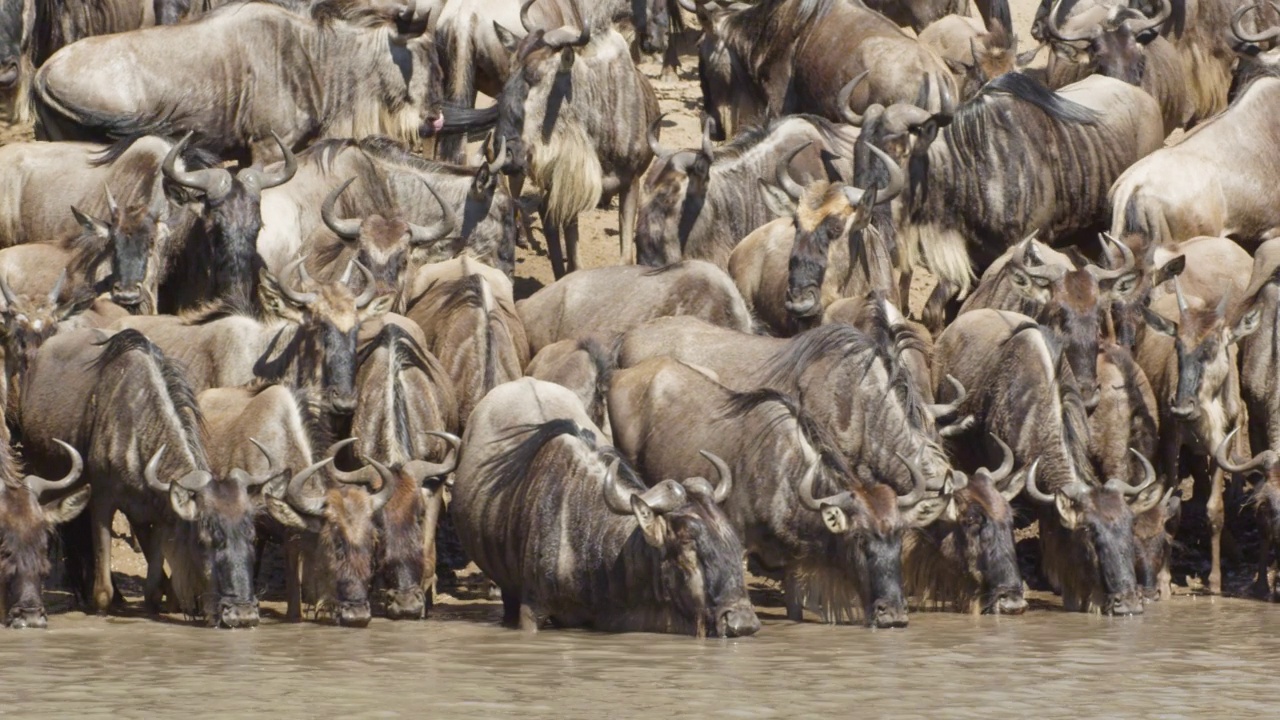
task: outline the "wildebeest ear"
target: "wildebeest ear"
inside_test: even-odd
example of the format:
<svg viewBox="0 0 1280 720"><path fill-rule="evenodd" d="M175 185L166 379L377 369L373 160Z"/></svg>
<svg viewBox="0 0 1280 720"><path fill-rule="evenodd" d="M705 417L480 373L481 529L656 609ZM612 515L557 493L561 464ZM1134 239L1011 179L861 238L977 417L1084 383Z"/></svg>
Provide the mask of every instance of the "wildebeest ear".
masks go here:
<svg viewBox="0 0 1280 720"><path fill-rule="evenodd" d="M850 519L846 512L840 507L835 505L826 505L821 510L822 519L824 524L831 533L838 535L842 535L848 532L851 525Z"/></svg>
<svg viewBox="0 0 1280 720"><path fill-rule="evenodd" d="M997 484L996 488L1005 499L1006 501L1011 502L1021 493L1025 486L1026 480L1026 473L1021 472L1013 473L1001 484Z"/></svg>
<svg viewBox="0 0 1280 720"><path fill-rule="evenodd" d="M1048 279L1033 275L1011 262L1007 266L1011 283L1022 294L1037 300L1044 300L1043 291L1049 284Z"/></svg>
<svg viewBox="0 0 1280 720"><path fill-rule="evenodd" d="M1244 314L1232 329L1230 333L1229 343L1234 343L1252 334L1257 331L1260 325L1261 315L1261 309L1258 307L1254 307L1245 312Z"/></svg>
<svg viewBox="0 0 1280 720"><path fill-rule="evenodd" d="M271 495L263 494L268 512L276 521L289 528L297 530L318 532L318 521L300 515L289 506L287 502Z"/></svg>
<svg viewBox="0 0 1280 720"><path fill-rule="evenodd" d="M1062 525L1069 530L1075 530L1082 526L1084 520L1082 511L1078 506L1076 501L1062 492L1057 492L1055 495L1055 505Z"/></svg>
<svg viewBox="0 0 1280 720"><path fill-rule="evenodd" d="M495 20L492 25L502 47L509 52L515 53L521 40L512 31L506 28Z"/></svg>
<svg viewBox="0 0 1280 720"><path fill-rule="evenodd" d="M168 494L170 506L181 519L187 522L195 522L198 516L198 509L194 494L176 483L171 484Z"/></svg>
<svg viewBox="0 0 1280 720"><path fill-rule="evenodd" d="M1186 255L1179 255L1158 268L1153 272L1152 283L1153 288L1180 275L1185 270L1186 259Z"/></svg>
<svg viewBox="0 0 1280 720"><path fill-rule="evenodd" d="M71 206L71 211L76 220L86 231L95 235L101 239L106 240L110 239L110 228L107 224L92 217L83 212L74 206Z"/></svg>
<svg viewBox="0 0 1280 720"><path fill-rule="evenodd" d="M59 322L83 312L93 305L96 298L92 293L82 292L74 295L71 299L59 306L56 311L55 316Z"/></svg>
<svg viewBox="0 0 1280 720"><path fill-rule="evenodd" d="M1137 287L1140 276L1139 271L1134 271L1123 275L1112 283L1108 294L1114 299L1120 300L1125 299L1132 294Z"/></svg>
<svg viewBox="0 0 1280 720"><path fill-rule="evenodd" d="M794 206L789 196L781 189L762 178L758 178L765 205L774 218L789 217L794 214Z"/></svg>
<svg viewBox="0 0 1280 720"><path fill-rule="evenodd" d="M51 527L74 520L86 508L91 494L91 486L85 486L59 500L44 504L41 509L46 524Z"/></svg>
<svg viewBox="0 0 1280 720"><path fill-rule="evenodd" d="M903 513L905 521L912 526L922 528L931 524L946 514L955 516L954 504L950 495L941 495L936 497L923 499L914 506Z"/></svg>
<svg viewBox="0 0 1280 720"><path fill-rule="evenodd" d="M1175 338L1177 334L1177 324L1153 311L1146 307L1142 308L1144 318L1147 324L1152 328L1161 333Z"/></svg>
<svg viewBox="0 0 1280 720"><path fill-rule="evenodd" d="M1176 534L1181 522L1181 500L1179 496L1170 493L1164 502L1165 526L1166 531L1172 535Z"/></svg>
<svg viewBox="0 0 1280 720"><path fill-rule="evenodd" d="M1157 28L1150 28L1152 29L1145 30L1139 33L1135 36L1135 41L1142 45L1146 45L1153 41L1157 37L1159 36L1159 32Z"/></svg>
<svg viewBox="0 0 1280 720"><path fill-rule="evenodd" d="M392 294L386 294L376 298L360 311L360 317L361 321L367 320L379 317L390 311L395 302L395 296Z"/></svg>
<svg viewBox="0 0 1280 720"><path fill-rule="evenodd" d="M657 548L663 547L666 534L666 521L653 510L643 499L639 494L633 494L630 499L632 510L647 543L651 546Z"/></svg>
<svg viewBox="0 0 1280 720"><path fill-rule="evenodd" d="M260 281L259 286L259 296L261 304L267 314L285 319L300 321L301 317L293 306L282 293L274 276L264 269L259 272Z"/></svg>
<svg viewBox="0 0 1280 720"><path fill-rule="evenodd" d="M482 164L478 169L470 189L472 197L478 199L486 199L491 198L496 188L496 178L489 170L487 166Z"/></svg>

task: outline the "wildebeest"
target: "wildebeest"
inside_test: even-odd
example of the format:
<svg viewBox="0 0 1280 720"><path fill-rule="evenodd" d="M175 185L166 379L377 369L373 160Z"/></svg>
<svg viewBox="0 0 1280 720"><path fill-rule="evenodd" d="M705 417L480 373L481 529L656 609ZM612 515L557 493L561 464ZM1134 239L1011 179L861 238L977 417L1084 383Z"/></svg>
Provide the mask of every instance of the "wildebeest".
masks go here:
<svg viewBox="0 0 1280 720"><path fill-rule="evenodd" d="M1214 451L1215 462L1226 471L1242 474L1258 471L1264 476L1253 489L1252 498L1260 534L1258 565L1254 588L1257 595L1272 602L1280 601L1280 596L1270 576L1270 569L1273 559L1280 558L1280 469L1280 460L1275 451L1268 447L1247 461L1238 461L1231 458L1229 448L1236 429L1232 431Z"/></svg>
<svg viewBox="0 0 1280 720"><path fill-rule="evenodd" d="M981 19L960 15L947 15L936 20L920 31L919 40L941 58L952 72L962 101L974 96L986 82L1015 69L1017 39L1006 20L994 19L989 28Z"/></svg>
<svg viewBox="0 0 1280 720"><path fill-rule="evenodd" d="M1009 73L993 80L975 97L961 106L953 119L926 148L919 143L910 163L908 184L895 211L903 266L909 268L917 253L940 280L925 310L926 325L936 333L942 326L942 307L951 296L968 293L974 269L980 272L1014 244L1036 230L1050 243L1070 242L1082 234L1105 229L1109 215L1106 190L1127 166L1161 146L1164 137L1158 106L1143 90L1114 79L1094 75L1054 93L1020 73Z"/></svg>
<svg viewBox="0 0 1280 720"><path fill-rule="evenodd" d="M324 223L320 211L328 195L350 177L357 180L339 196L333 209L336 217L365 218L376 214L428 227L437 226L445 217L440 200L458 220L449 234L426 246L414 245L409 253L411 264L442 261L466 251L509 274L513 271L517 229L514 199L498 175L501 157L472 168L421 159L400 143L386 137L372 136L359 139L323 140L297 155L297 173L289 183L262 193L263 226L258 236L258 248L267 267L278 276L294 258L315 253L317 257L309 261L318 278L322 264L341 273L346 265L327 256L348 256L347 245Z"/></svg>
<svg viewBox="0 0 1280 720"><path fill-rule="evenodd" d="M1189 446L1203 457L1221 444L1224 438L1244 421L1244 406L1241 399L1236 343L1256 331L1261 323L1261 310L1241 305L1237 295L1233 302L1231 287L1199 287L1194 294L1183 290L1181 276L1173 280L1175 295L1156 298L1143 313L1150 328L1144 335L1136 356L1153 387L1160 410L1160 441L1158 463L1164 485L1173 487L1179 480L1183 446ZM1224 470L1219 466L1209 468L1210 478L1205 478L1203 470L1195 473L1201 481L1208 480L1207 513L1210 524L1212 547L1208 589L1215 594L1221 592L1220 539L1225 520L1223 500ZM1247 269L1249 258L1242 249L1240 264Z"/></svg>
<svg viewBox="0 0 1280 720"><path fill-rule="evenodd" d="M766 120L798 112L814 113L838 121L844 112L838 91L861 72L870 71L868 81L851 96L852 107L860 113L875 102L885 106L898 102L916 102L934 113L944 107L943 95L957 96L952 75L940 58L883 16L857 0L764 0L743 10L735 5L724 11L714 11L704 27L699 66L705 112L715 121L716 139L724 139L755 120Z"/></svg>
<svg viewBox="0 0 1280 720"><path fill-rule="evenodd" d="M761 627L747 595L743 570L743 547L719 504L731 494L734 477L721 475L715 486L700 478L664 481L648 491L612 448L598 444L599 433L571 391L557 385L527 378L497 387L476 407L464 437L451 508L460 538L473 560L502 591L505 623L534 631L545 617L562 626L590 626L603 631L645 631L734 637L752 634Z"/></svg>
<svg viewBox="0 0 1280 720"><path fill-rule="evenodd" d="M37 71L33 91L39 119L39 135L49 139L110 140L145 132L173 136L192 131L197 145L221 156L261 162L278 158L273 131L293 150L317 139L382 133L410 142L443 127L439 66L433 41L412 18L412 7L370 5L354 0L327 0L300 14L267 2L231 3L187 24L149 28L131 33L85 39L61 50Z"/></svg>
<svg viewBox="0 0 1280 720"><path fill-rule="evenodd" d="M0 623L11 628L47 628L47 617L41 593L43 582L50 570L48 537L57 526L75 519L88 505L92 488L87 484L67 492L79 478L83 463L75 448L64 446L72 461L68 475L58 480L50 480L34 475L21 475L18 462L7 442L0 452Z"/></svg>
<svg viewBox="0 0 1280 720"><path fill-rule="evenodd" d="M430 605L436 577L437 560L436 541L438 524L444 511L444 475L451 471L457 459L456 437L444 434L459 429L456 400L449 380L439 362L400 327L389 323L359 352L358 399L352 422L355 455L366 459L380 474L397 473L396 490L376 518L379 531L377 570L386 598L386 615L392 619L423 617Z"/></svg>
<svg viewBox="0 0 1280 720"><path fill-rule="evenodd" d="M749 333L753 324L749 312L731 279L719 268L703 261L684 261L658 269L641 266L616 266L582 271L561 279L517 303L517 309L523 322L533 354L555 341L592 336L607 340L655 318L678 315L694 316L711 324Z"/></svg>
<svg viewBox="0 0 1280 720"><path fill-rule="evenodd" d="M1052 585L1061 592L1066 609L1124 615L1142 613L1142 602L1135 580L1134 514L1150 507L1128 501L1154 482L1155 474L1147 463L1147 478L1136 486L1117 478L1103 484L1097 481L1089 457L1089 431L1084 409L1068 365L1033 319L1016 313L985 309L962 314L936 341L934 374L937 398L948 398L952 392L943 379L949 373L970 389L958 411L975 415L975 428L1007 440L1014 449L1028 496L1040 504L1039 521L1042 570ZM956 447L960 461L982 462L973 444ZM1138 497L1153 504L1161 497L1156 493Z"/></svg>
<svg viewBox="0 0 1280 720"><path fill-rule="evenodd" d="M147 558L146 599L150 610L159 611L166 563L171 573L170 599L188 616L204 615L211 625L252 626L258 623L258 606L252 580L255 506L248 492L271 478L234 472L215 477L207 460L200 411L179 367L138 332L126 330L104 340L101 332L86 330L60 334L43 344L24 379L20 417L25 451L34 458L52 458L56 438L64 438L84 456L86 478L95 491L89 503L94 575L91 608L106 613L112 601L111 522L118 509L128 518Z"/></svg>
<svg viewBox="0 0 1280 720"><path fill-rule="evenodd" d="M758 322L779 335L792 334L796 329L817 322L826 306L839 297L864 295L871 290L896 290L892 253L876 233L867 231L875 204L890 201L905 187L904 172L877 146L869 148L889 170L887 186L862 189L853 186L819 181L803 188L789 174L785 164L778 167L779 186L798 203L795 213L761 226L741 241L730 256L729 272Z"/></svg>
<svg viewBox="0 0 1280 720"><path fill-rule="evenodd" d="M1271 120L1280 108L1280 78L1262 77L1249 84L1227 110L1196 128L1177 144L1157 151L1135 163L1116 180L1110 193L1112 211L1111 234L1124 241L1132 234L1140 244L1171 244L1198 236L1227 236L1249 244L1266 240L1280 232L1280 207L1256 188L1275 184L1276 149L1280 147L1280 131Z"/></svg>
<svg viewBox="0 0 1280 720"><path fill-rule="evenodd" d="M421 328L426 342L425 348L438 358L452 384L461 423L464 427L477 402L496 386L521 377L531 355L525 329L517 310L510 281L500 272L466 256L447 262L423 266L412 280L406 316Z"/></svg>
<svg viewBox="0 0 1280 720"><path fill-rule="evenodd" d="M511 150L507 171L525 173L544 193L540 214L553 270L556 278L579 268L577 215L598 205L603 198L619 196L620 240L623 260L630 263L640 180L653 155L646 140L648 127L659 115L657 97L647 78L631 63L623 37L610 27L591 28L573 4L573 22L550 30L529 33L517 47L514 67L498 101L497 136Z"/></svg>
<svg viewBox="0 0 1280 720"><path fill-rule="evenodd" d="M900 309L889 298L889 294L881 291L871 291L864 296L841 299L828 306L821 321L824 325L842 323L855 327L890 348L911 379L922 401L928 404L934 403L931 370L933 348L933 337L922 325L906 318Z"/></svg>
<svg viewBox="0 0 1280 720"><path fill-rule="evenodd" d="M578 397L591 420L601 429L605 442L613 444L612 430L607 411L608 390L616 364L615 349L595 338L587 337L559 341L543 347L532 359L526 369L526 375L543 381L556 383L574 392Z"/></svg>
<svg viewBox="0 0 1280 720"><path fill-rule="evenodd" d="M1159 34L1160 28L1173 14L1173 0L1157 0L1159 11L1155 17L1148 18L1138 10L1122 5L1097 4L1077 13L1061 24L1057 19L1059 12L1049 12L1046 27L1054 49L1049 58L1048 86L1059 88L1096 72L1141 87L1156 99L1160 105L1166 135L1188 124L1194 111L1183 64L1174 45ZM1083 50L1075 43L1088 43Z"/></svg>
<svg viewBox="0 0 1280 720"><path fill-rule="evenodd" d="M693 368L671 358L655 358L616 373L609 394L609 409L617 443L645 478L689 476L699 468L698 448L724 459L723 475L733 475L734 485L722 507L748 549L768 569L782 574L788 618L800 621L804 606L819 612L827 622L862 620L868 626L899 627L907 625L906 603L902 593L902 542L905 529L937 520L949 498L926 495L924 474L912 458L898 458L912 477L912 485L899 497L893 488L853 472L813 419L798 408L792 398L772 390L735 393Z"/></svg>
<svg viewBox="0 0 1280 720"><path fill-rule="evenodd" d="M704 124L704 139L699 149L672 150L659 145L656 124L650 131L650 140L655 159L643 177L636 229L636 263L661 267L684 259L702 259L725 268L732 248L749 233L774 218L760 181L774 181L780 160L789 156L792 175L801 183L852 177L849 161L857 130L816 116L791 116L755 127L746 128L727 143L716 148L710 141L711 123Z"/></svg>

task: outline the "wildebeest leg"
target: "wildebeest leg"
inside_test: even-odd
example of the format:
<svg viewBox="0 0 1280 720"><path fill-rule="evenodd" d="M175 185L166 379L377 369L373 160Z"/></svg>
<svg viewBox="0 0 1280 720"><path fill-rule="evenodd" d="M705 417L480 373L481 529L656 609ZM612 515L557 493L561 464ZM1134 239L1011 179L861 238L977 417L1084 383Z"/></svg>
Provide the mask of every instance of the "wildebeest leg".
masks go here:
<svg viewBox="0 0 1280 720"><path fill-rule="evenodd" d="M638 210L638 179L621 190L619 207L620 221L619 231L621 260L623 264L635 264L634 244L635 226Z"/></svg>
<svg viewBox="0 0 1280 720"><path fill-rule="evenodd" d="M1225 478L1225 474L1221 468L1215 468L1212 475L1211 487L1206 505L1206 511L1211 527L1211 567L1208 585L1209 592L1216 595L1221 594L1221 539L1225 518L1223 502L1223 489Z"/></svg>
<svg viewBox="0 0 1280 720"><path fill-rule="evenodd" d="M92 604L93 610L98 613L105 613L109 610L113 595L113 586L111 576L111 524L115 509L109 499L100 494L93 496L91 511L93 549L95 558L95 575Z"/></svg>
<svg viewBox="0 0 1280 720"><path fill-rule="evenodd" d="M567 265L567 272L574 272L580 268L580 257L578 241L578 231L579 229L577 217L568 223L564 229L564 234Z"/></svg>
<svg viewBox="0 0 1280 720"><path fill-rule="evenodd" d="M677 39L674 35L668 39L668 44L663 56L663 66L660 76L660 80L664 82L674 82L678 80L680 68L680 62L677 47Z"/></svg>
<svg viewBox="0 0 1280 720"><path fill-rule="evenodd" d="M785 571L783 579L783 595L788 619L797 622L803 621L803 604L799 592L799 583L794 571L789 569Z"/></svg>
<svg viewBox="0 0 1280 720"><path fill-rule="evenodd" d="M301 606L300 559L301 550L299 538L291 537L285 541L286 571L286 595L287 601L286 620L298 623L302 618Z"/></svg>
<svg viewBox="0 0 1280 720"><path fill-rule="evenodd" d="M565 272L564 255L561 243L561 228L550 221L545 200L544 199L541 210L541 214L545 240L548 254L552 267L554 278L558 279L564 276Z"/></svg>
<svg viewBox="0 0 1280 720"><path fill-rule="evenodd" d="M1260 543L1257 576L1254 583L1254 592L1257 597L1268 600L1272 600L1272 594L1269 574L1272 552L1272 533L1266 520L1258 513L1259 523L1262 537Z"/></svg>
<svg viewBox="0 0 1280 720"><path fill-rule="evenodd" d="M899 294L898 307L904 316L910 316L910 293L913 276L913 272L911 268L907 268L899 274Z"/></svg>
<svg viewBox="0 0 1280 720"><path fill-rule="evenodd" d="M525 177L521 172L508 177L508 189L515 203L516 213L519 224L519 232L517 232L517 246L526 249L530 249L533 235L531 222L522 200L522 194Z"/></svg>
<svg viewBox="0 0 1280 720"><path fill-rule="evenodd" d="M539 624L537 614L532 604L528 598L524 598L519 605L519 627L522 632L535 633L539 630Z"/></svg>
<svg viewBox="0 0 1280 720"><path fill-rule="evenodd" d="M501 590L501 594L503 606L503 624L509 627L518 627L520 622L521 610L521 604L519 594L513 591Z"/></svg>
<svg viewBox="0 0 1280 720"><path fill-rule="evenodd" d="M159 539L161 535L154 526L130 526L138 540L147 563L147 574L145 583L144 606L148 613L158 614L164 611L162 604L165 591L165 577L162 547Z"/></svg>

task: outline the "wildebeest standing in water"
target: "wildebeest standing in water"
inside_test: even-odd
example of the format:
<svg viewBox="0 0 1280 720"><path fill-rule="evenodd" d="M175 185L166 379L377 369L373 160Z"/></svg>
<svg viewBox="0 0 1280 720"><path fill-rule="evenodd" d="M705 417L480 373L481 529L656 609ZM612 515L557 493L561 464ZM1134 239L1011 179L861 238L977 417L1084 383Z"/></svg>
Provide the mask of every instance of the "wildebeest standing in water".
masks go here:
<svg viewBox="0 0 1280 720"><path fill-rule="evenodd" d="M619 197L620 239L623 262L631 262L640 178L652 158L646 131L659 114L657 97L648 80L632 63L623 37L610 27L590 28L575 9L574 25L529 33L516 48L516 64L498 100L497 136L511 151L507 171L525 173L545 193L540 212L553 271L557 278L579 268L577 215L598 205L603 198Z"/></svg>
<svg viewBox="0 0 1280 720"><path fill-rule="evenodd" d="M18 462L7 442L0 449L0 624L12 628L43 628L47 626L47 618L41 593L43 582L49 571L48 538L58 525L75 519L88 504L92 488L87 484L68 492L80 476L83 460L71 446L64 446L73 463L66 476L58 480L50 480L34 475L21 476Z"/></svg>
<svg viewBox="0 0 1280 720"><path fill-rule="evenodd" d="M85 475L94 491L90 507L93 583L90 607L106 613L113 599L111 572L111 521L118 508L128 519L147 557L146 602L150 611L160 611L167 563L171 573L170 600L188 616L203 615L212 626L250 627L258 623L258 605L253 583L255 505L248 493L271 478L232 472L214 477L206 456L201 415L180 368L137 331L126 331L104 339L103 334L92 330L60 334L43 345L24 380L20 420L27 451L35 458L50 459L55 437L64 437L85 456ZM86 553L88 548L74 547L68 553Z"/></svg>
<svg viewBox="0 0 1280 720"><path fill-rule="evenodd" d="M386 134L410 143L443 127L439 66L433 41L412 17L412 8L367 5L356 0L327 0L300 14L269 3L237 3L224 6L191 23L87 39L61 50L37 72L33 91L39 119L37 136L49 139L109 140L145 132L173 136L193 131L196 144L220 156L240 159L242 165L279 158L270 132L277 132L288 147L296 149L316 139Z"/></svg>
<svg viewBox="0 0 1280 720"><path fill-rule="evenodd" d="M923 474L906 459L916 486L900 498L892 488L856 477L811 418L798 409L793 399L770 389L736 394L692 367L670 358L657 358L616 373L610 389L609 408L616 440L644 478L687 477L703 469L699 451L724 459L718 474L735 478L722 507L747 548L768 569L782 574L788 618L799 621L806 606L818 612L829 622L860 620L870 627L902 627L908 623L902 588L902 538L906 528L936 520L946 499L926 499Z"/></svg>
<svg viewBox="0 0 1280 720"><path fill-rule="evenodd" d="M1062 595L1066 609L1124 615L1143 612L1135 576L1134 516L1160 501L1160 493L1141 494L1155 479L1154 470L1144 457L1145 479L1136 486L1119 479L1097 482L1090 460L1087 418L1069 366L1049 338L1031 318L1015 313L984 309L962 314L937 340L934 373L938 399L949 397L952 391L942 379L950 373L972 390L960 404L960 412L975 415L975 429L1006 439L1014 449L1028 496L1040 504L1039 523L1042 573ZM956 445L959 462L983 462L980 450L974 444Z"/></svg>
<svg viewBox="0 0 1280 720"><path fill-rule="evenodd" d="M940 58L879 13L858 2L843 0L765 0L743 9L714 10L704 29L699 68L705 111L715 122L718 140L732 135L748 124L799 112L814 113L838 122L843 116L839 89L862 72L870 71L868 82L854 93L851 100L854 110L861 113L872 104L889 105L899 102L912 102L923 95L925 109L936 112L943 108L943 95L957 96L952 75Z"/></svg>
<svg viewBox="0 0 1280 720"><path fill-rule="evenodd" d="M463 452L457 472L452 508L460 539L478 566L502 591L505 622L532 631L547 617L562 626L587 626L606 631L644 631L733 637L753 634L761 627L746 592L741 543L719 505L730 493L733 479L722 475L715 486L703 479L667 480L648 490L612 448L598 444L599 433L571 391L557 385L526 378L496 388L477 406L463 440Z"/></svg>

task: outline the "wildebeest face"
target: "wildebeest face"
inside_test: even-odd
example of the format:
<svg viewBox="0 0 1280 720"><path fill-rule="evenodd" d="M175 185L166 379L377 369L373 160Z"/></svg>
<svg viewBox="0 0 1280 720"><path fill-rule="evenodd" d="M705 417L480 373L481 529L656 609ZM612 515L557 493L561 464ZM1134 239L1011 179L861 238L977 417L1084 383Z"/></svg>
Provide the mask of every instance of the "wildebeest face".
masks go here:
<svg viewBox="0 0 1280 720"><path fill-rule="evenodd" d="M444 508L443 480L439 477L420 478L402 468L395 490L387 504L376 517L379 534L379 571L386 593L386 614L389 619L418 619L424 617L430 602L427 594L435 576L436 566L434 538L440 515Z"/></svg>
<svg viewBox="0 0 1280 720"><path fill-rule="evenodd" d="M1095 580L1094 601L1104 614L1141 614L1142 608L1135 577L1134 527L1133 513L1121 493L1111 489L1088 487L1078 483L1054 494L1059 522L1070 534L1071 563Z"/></svg>
<svg viewBox="0 0 1280 720"><path fill-rule="evenodd" d="M417 134L421 137L429 137L440 131L444 125L443 104L444 92L439 57L433 39L424 27L423 34L401 45L393 40L389 47L392 57L399 68L404 81L404 104L418 109L418 123Z"/></svg>
<svg viewBox="0 0 1280 720"><path fill-rule="evenodd" d="M946 526L951 526L949 534L954 540L954 551L964 564L972 581L980 588L981 611L985 613L1018 614L1026 609L1021 576L1014 548L1013 515L1009 500L1021 490L1021 485L998 487L988 474L980 471L960 489L952 493L952 507L948 509Z"/></svg>
<svg viewBox="0 0 1280 720"><path fill-rule="evenodd" d="M902 588L902 539L907 523L898 509L895 491L884 485L875 485L819 501L822 519L827 528L835 537L835 555L844 559L857 576L865 621L869 627L906 627L908 620L905 600Z"/></svg>
<svg viewBox="0 0 1280 720"><path fill-rule="evenodd" d="M667 36L671 21L667 6L667 0L631 0L633 22L641 42L641 49L646 53L659 53L666 51L668 40Z"/></svg>
<svg viewBox="0 0 1280 720"><path fill-rule="evenodd" d="M822 290L830 243L842 240L851 233L866 227L870 220L872 209L876 202L877 190L846 192L846 186L819 182L810 186L801 199L794 218L795 238L788 266L788 288L784 303L788 312L797 318L809 318L821 313L824 306Z"/></svg>
<svg viewBox="0 0 1280 720"><path fill-rule="evenodd" d="M98 257L110 260L110 273L107 279L112 301L134 314L155 312L155 289L151 256L154 249L168 240L168 224L158 219L156 213L144 207L119 207L108 197L112 216L109 222L103 222L73 207L72 212L87 234L103 246L104 252ZM92 280L96 276L96 261L85 270Z"/></svg>
<svg viewBox="0 0 1280 720"><path fill-rule="evenodd" d="M90 488L86 486L58 500L40 505L38 496L27 485L15 482L2 482L0 486L0 611L5 625L14 628L43 628L47 626L47 619L41 595L42 584L49 571L48 550L48 534L59 524L75 518L87 506Z"/></svg>
<svg viewBox="0 0 1280 720"><path fill-rule="evenodd" d="M638 264L659 267L674 263L682 257L684 245L704 205L709 181L711 160L704 152L677 151L659 157L644 178L644 200L637 214L636 243Z"/></svg>
<svg viewBox="0 0 1280 720"><path fill-rule="evenodd" d="M1145 491L1159 498L1154 504L1141 498L1134 505L1153 505L1148 508L1135 507L1134 533L1135 551L1135 571L1139 585L1145 599L1151 600L1160 599L1162 573L1167 573L1177 530L1181 520L1181 501L1173 492L1172 488L1166 491L1160 486L1154 486Z"/></svg>
<svg viewBox="0 0 1280 720"><path fill-rule="evenodd" d="M193 500L197 509L195 520L198 540L203 553L209 585L206 597L217 603L213 608L205 608L211 624L235 628L256 626L258 622L258 602L253 590L253 571L256 558L255 539L255 507L244 487L235 481L215 482L196 493Z"/></svg>

